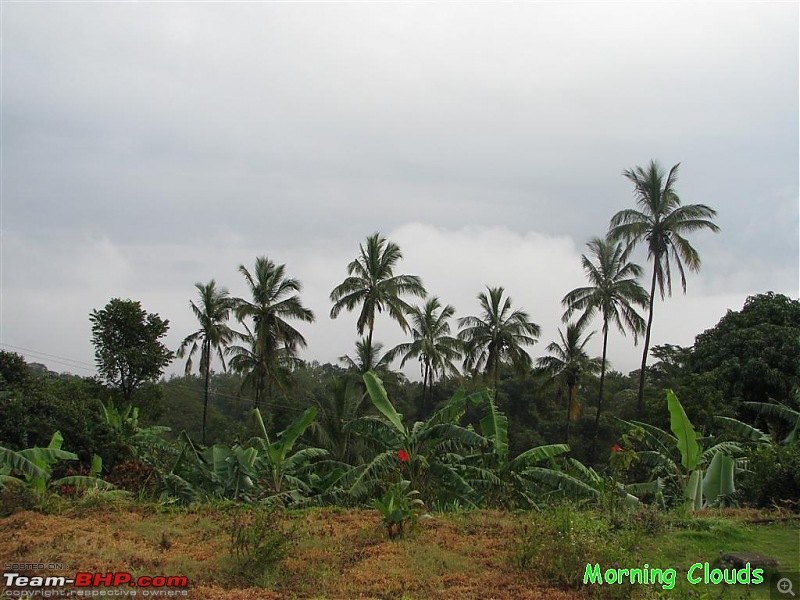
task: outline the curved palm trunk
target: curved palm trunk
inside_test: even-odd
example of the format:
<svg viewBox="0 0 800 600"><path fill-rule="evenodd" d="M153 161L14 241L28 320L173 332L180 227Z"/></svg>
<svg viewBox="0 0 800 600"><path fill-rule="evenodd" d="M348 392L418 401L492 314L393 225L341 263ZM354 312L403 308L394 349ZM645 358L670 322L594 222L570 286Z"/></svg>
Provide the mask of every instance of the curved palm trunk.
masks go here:
<svg viewBox="0 0 800 600"><path fill-rule="evenodd" d="M649 304L649 311L641 366L640 373L638 394L637 403L637 411L639 418L643 417L644 408L643 395L644 391L645 371L646 364L649 347L653 314L654 303L656 283L656 270L654 265L654 270L651 285Z"/></svg>
<svg viewBox="0 0 800 600"><path fill-rule="evenodd" d="M599 430L599 424L603 400L605 372L606 372L607 342L608 334L608 324L607 319L604 319L603 332L603 348L600 380L599 387L598 402L590 458L590 464L594 464L596 453L596 449Z"/></svg>

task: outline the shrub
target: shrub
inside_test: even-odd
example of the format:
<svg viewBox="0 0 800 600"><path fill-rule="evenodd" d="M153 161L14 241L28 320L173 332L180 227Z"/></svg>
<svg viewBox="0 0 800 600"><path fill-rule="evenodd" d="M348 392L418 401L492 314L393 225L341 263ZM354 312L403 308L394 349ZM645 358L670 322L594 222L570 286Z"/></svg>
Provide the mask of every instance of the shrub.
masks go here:
<svg viewBox="0 0 800 600"><path fill-rule="evenodd" d="M800 443L789 446L772 445L759 447L751 450L748 457L748 472L743 473L740 490L743 498L743 504L761 508L768 508L776 505L800 511Z"/></svg>
<svg viewBox="0 0 800 600"><path fill-rule="evenodd" d="M149 497L155 495L155 478L153 469L147 465L134 461L126 461L115 466L111 471L106 479L117 487L145 497Z"/></svg>
<svg viewBox="0 0 800 600"><path fill-rule="evenodd" d="M558 505L533 514L533 518L523 529L519 537L516 559L518 567L531 570L544 581L556 583L565 588L582 588L587 564L599 563L603 569L614 566L635 564L631 549L641 535L631 528L616 529L606 515L586 510L580 511L569 505ZM628 584L615 586L595 586L586 588L591 595L625 598L630 597L632 585Z"/></svg>
<svg viewBox="0 0 800 600"><path fill-rule="evenodd" d="M269 506L261 504L233 511L229 525L229 532L231 540L231 553L234 560L233 572L236 576L250 584L263 585L266 576L272 568L286 556L295 542L294 535L294 528L287 528L284 522L283 509L278 505Z"/></svg>
<svg viewBox="0 0 800 600"><path fill-rule="evenodd" d="M6 517L18 512L29 510L33 510L37 505L37 497L31 489L22 482L10 479L0 486L0 517Z"/></svg>

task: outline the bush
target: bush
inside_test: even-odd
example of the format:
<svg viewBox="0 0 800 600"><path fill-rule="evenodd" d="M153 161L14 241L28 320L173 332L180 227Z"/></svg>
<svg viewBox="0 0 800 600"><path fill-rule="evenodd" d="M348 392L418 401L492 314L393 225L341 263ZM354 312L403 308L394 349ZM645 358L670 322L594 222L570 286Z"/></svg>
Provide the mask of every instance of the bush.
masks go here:
<svg viewBox="0 0 800 600"><path fill-rule="evenodd" d="M37 498L33 491L21 481L9 480L0 485L0 517L6 517L18 512L29 510L33 510L37 505Z"/></svg>
<svg viewBox="0 0 800 600"><path fill-rule="evenodd" d="M584 510L578 510L569 505L559 505L534 514L531 522L525 526L520 536L516 558L518 567L531 570L544 581L557 584L566 588L583 588L583 579L587 565L598 563L603 569L615 566L636 564L632 549L642 535L634 528L617 529L605 514ZM593 586L584 588L592 595L600 595L607 598L629 598L632 590L632 584L611 586Z"/></svg>
<svg viewBox="0 0 800 600"><path fill-rule="evenodd" d="M742 504L760 508L769 508L775 506L790 508L796 511L800 510L800 443L791 446L769 445L752 449L748 456L748 472L744 473L741 479Z"/></svg>
<svg viewBox="0 0 800 600"><path fill-rule="evenodd" d="M106 479L111 483L117 487L126 490L142 497L152 497L155 493L156 481L153 469L147 465L134 461L126 461L115 466L111 471Z"/></svg>

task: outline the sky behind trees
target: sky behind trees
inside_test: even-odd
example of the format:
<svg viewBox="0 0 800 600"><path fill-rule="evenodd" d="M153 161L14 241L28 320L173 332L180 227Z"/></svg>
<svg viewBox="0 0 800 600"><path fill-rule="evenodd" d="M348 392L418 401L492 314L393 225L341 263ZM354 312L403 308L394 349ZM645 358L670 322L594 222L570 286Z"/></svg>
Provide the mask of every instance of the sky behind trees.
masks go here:
<svg viewBox="0 0 800 600"><path fill-rule="evenodd" d="M701 273L688 276L688 293L656 304L652 343L687 344L752 294L771 290L798 297L798 3L647 3L643 4L525 3L2 3L2 227L0 345L69 358L85 371L29 354L29 360L87 375L93 368L89 313L114 297L131 298L171 321L168 343L174 350L195 326L189 304L197 283L214 279L240 297L246 286L236 267L265 254L304 284L303 301L319 318L316 324L298 326L309 342L303 358L330 361L354 350L356 313L329 320L329 292L343 280L361 242L377 230L400 246L405 256L398 272L420 275L429 292L456 307L457 317L478 313L477 295L488 286L502 286L543 330L534 357L557 337L563 295L585 282L579 260L590 237L605 234L611 215L634 204L631 185L620 173L655 158L666 168L681 162L678 191L684 203L706 203L717 210L721 234L701 232L691 238L703 261ZM637 369L639 349L613 336L608 350L613 369ZM405 339L396 323L378 321L374 337L388 348ZM651 270L642 252L636 252L647 282Z"/></svg>

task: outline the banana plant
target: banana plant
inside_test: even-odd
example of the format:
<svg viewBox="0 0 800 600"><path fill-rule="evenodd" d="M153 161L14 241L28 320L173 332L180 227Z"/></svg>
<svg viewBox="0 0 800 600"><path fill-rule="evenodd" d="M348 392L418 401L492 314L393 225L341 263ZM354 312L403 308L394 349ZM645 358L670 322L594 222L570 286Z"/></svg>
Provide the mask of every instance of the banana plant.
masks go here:
<svg viewBox="0 0 800 600"><path fill-rule="evenodd" d="M311 490L313 474L310 469L311 461L325 456L329 453L325 449L314 447L303 448L292 453L295 443L315 419L317 412L316 407L310 407L297 419L271 441L267 432L260 410L256 408L252 412L259 435L252 438L248 443L251 448L258 450L259 454L256 465L257 471L266 472L268 484L272 493L286 496L296 501Z"/></svg>
<svg viewBox="0 0 800 600"><path fill-rule="evenodd" d="M554 458L571 451L567 444L552 444L533 447L510 459L508 441L508 418L497 407L490 393L485 402L485 413L479 424L479 431L488 441L488 449L473 457L486 472L480 486L483 492L485 504L510 509L538 508L537 502L544 497L553 495L589 498L599 495L596 489L561 469Z"/></svg>
<svg viewBox="0 0 800 600"><path fill-rule="evenodd" d="M153 451L159 451L168 454L174 454L174 446L160 436L171 431L170 427L160 426L140 427L139 422L139 408L129 404L124 410L120 411L110 399L106 405L100 400L101 414L105 422L117 435L131 457L150 463L154 462L151 455Z"/></svg>
<svg viewBox="0 0 800 600"><path fill-rule="evenodd" d="M362 500L369 497L394 474L410 481L411 489L418 490L425 500L443 501L446 496L473 505L476 496L474 487L470 481L471 475L480 476L480 472L469 465L460 452L487 446L487 439L470 428L459 424L469 406L477 406L486 402L488 396L485 390L468 395L462 391L457 392L448 402L425 421L418 421L409 427L403 424L402 418L390 401L381 380L374 371L368 371L363 377L370 399L380 415L361 417L350 424L349 429L371 443L378 452L370 461L353 469L340 480L351 499Z"/></svg>
<svg viewBox="0 0 800 600"><path fill-rule="evenodd" d="M78 460L78 455L61 449L63 442L63 435L57 430L53 435L49 444L46 448L34 447L17 451L0 447L0 487L11 481L21 482L28 486L35 493L42 494L46 491L48 484L59 485L73 485L77 487L96 487L104 489L114 487L98 477L103 465L99 456L94 456L90 476L70 476L51 482L52 466L61 460Z"/></svg>
<svg viewBox="0 0 800 600"><path fill-rule="evenodd" d="M644 432L644 440L650 449L639 451L637 454L642 464L653 468L666 479L665 485L677 491L685 505L693 510L727 503L735 493L734 477L738 466L734 456L742 453L740 445L733 442L719 442L704 450L702 442L708 441L713 442L713 438L700 439L677 397L670 389L666 394L672 435L652 425L635 421L627 422L628 426L641 428Z"/></svg>

